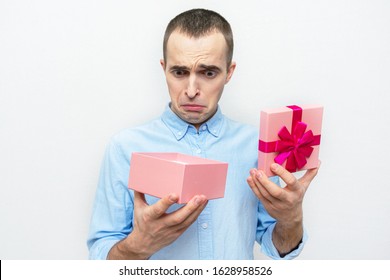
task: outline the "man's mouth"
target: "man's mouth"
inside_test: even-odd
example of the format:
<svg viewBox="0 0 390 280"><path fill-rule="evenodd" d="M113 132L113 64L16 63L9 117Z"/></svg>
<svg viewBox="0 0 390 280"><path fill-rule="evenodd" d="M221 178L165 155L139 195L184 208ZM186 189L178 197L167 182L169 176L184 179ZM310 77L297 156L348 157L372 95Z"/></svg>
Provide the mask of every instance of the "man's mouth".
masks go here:
<svg viewBox="0 0 390 280"><path fill-rule="evenodd" d="M206 107L198 104L187 103L189 104L185 104L181 105L182 109L183 107L185 111L196 112L202 111L202 110Z"/></svg>

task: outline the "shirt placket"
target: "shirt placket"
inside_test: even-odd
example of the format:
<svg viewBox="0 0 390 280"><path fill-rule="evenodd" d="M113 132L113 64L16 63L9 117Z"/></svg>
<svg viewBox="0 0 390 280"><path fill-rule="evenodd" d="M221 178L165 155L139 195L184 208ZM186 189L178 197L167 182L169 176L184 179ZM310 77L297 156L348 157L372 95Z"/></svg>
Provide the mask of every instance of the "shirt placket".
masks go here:
<svg viewBox="0 0 390 280"><path fill-rule="evenodd" d="M213 259L213 245L211 215L211 205L209 202L208 204L199 216L196 223L197 224L199 251L199 259ZM207 136L207 127L208 126L204 125L200 127L198 132L191 131L190 144L193 155L201 157L206 158L205 139Z"/></svg>
<svg viewBox="0 0 390 280"><path fill-rule="evenodd" d="M198 218L197 223L198 232L199 240L198 245L199 243L199 258L202 259L213 259L213 243L212 234L211 211L211 207L209 203L202 212Z"/></svg>

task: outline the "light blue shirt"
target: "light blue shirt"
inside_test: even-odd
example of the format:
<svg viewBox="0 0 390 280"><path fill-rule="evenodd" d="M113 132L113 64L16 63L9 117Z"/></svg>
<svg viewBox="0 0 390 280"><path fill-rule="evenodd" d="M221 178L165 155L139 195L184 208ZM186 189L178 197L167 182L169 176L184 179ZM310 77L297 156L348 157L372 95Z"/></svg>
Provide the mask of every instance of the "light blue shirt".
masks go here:
<svg viewBox="0 0 390 280"><path fill-rule="evenodd" d="M176 241L152 255L150 259L253 259L253 249L255 241L259 242L263 253L274 259L281 259L272 241L272 232L276 222L266 211L246 182L250 169L257 166L257 156L258 132L256 128L233 121L224 116L219 108L214 116L208 121L200 126L199 130L181 119L167 106L161 117L144 125L124 130L113 136L107 148L103 162L92 215L88 244L91 259L105 259L112 246L132 232L133 226L133 191L128 189L131 152L175 152L212 159L228 163L228 173L224 198L210 200L198 218ZM296 250L287 255L283 259L292 259L301 252L307 237L305 232L303 240ZM155 203L158 199L151 196L145 196L149 204ZM177 204L170 207L169 212L182 206ZM279 183L277 177L273 177L274 182ZM149 176L153 176L152 169Z"/></svg>

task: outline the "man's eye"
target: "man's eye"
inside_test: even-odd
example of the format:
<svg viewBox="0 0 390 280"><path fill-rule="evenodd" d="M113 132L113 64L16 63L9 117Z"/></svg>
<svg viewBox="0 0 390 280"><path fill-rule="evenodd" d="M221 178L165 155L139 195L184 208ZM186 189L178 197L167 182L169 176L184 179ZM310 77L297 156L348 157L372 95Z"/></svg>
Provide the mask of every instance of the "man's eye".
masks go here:
<svg viewBox="0 0 390 280"><path fill-rule="evenodd" d="M216 76L216 72L214 71L208 71L210 70L206 71L205 70L204 75L208 78L214 78Z"/></svg>
<svg viewBox="0 0 390 280"><path fill-rule="evenodd" d="M174 70L173 73L173 75L177 77L181 77L185 75L186 73L186 71L182 70Z"/></svg>

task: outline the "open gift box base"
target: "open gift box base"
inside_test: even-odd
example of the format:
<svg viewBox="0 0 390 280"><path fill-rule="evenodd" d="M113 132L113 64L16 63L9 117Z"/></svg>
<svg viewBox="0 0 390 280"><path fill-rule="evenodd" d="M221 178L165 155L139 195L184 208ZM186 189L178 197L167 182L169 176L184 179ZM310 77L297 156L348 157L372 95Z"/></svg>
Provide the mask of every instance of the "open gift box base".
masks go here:
<svg viewBox="0 0 390 280"><path fill-rule="evenodd" d="M187 203L190 199L196 195L204 195L209 199L222 198L224 195L228 164L223 162L177 153L133 153L131 158L129 180L129 188L149 195L161 198L166 196L172 193L176 193L179 197L178 203Z"/></svg>

